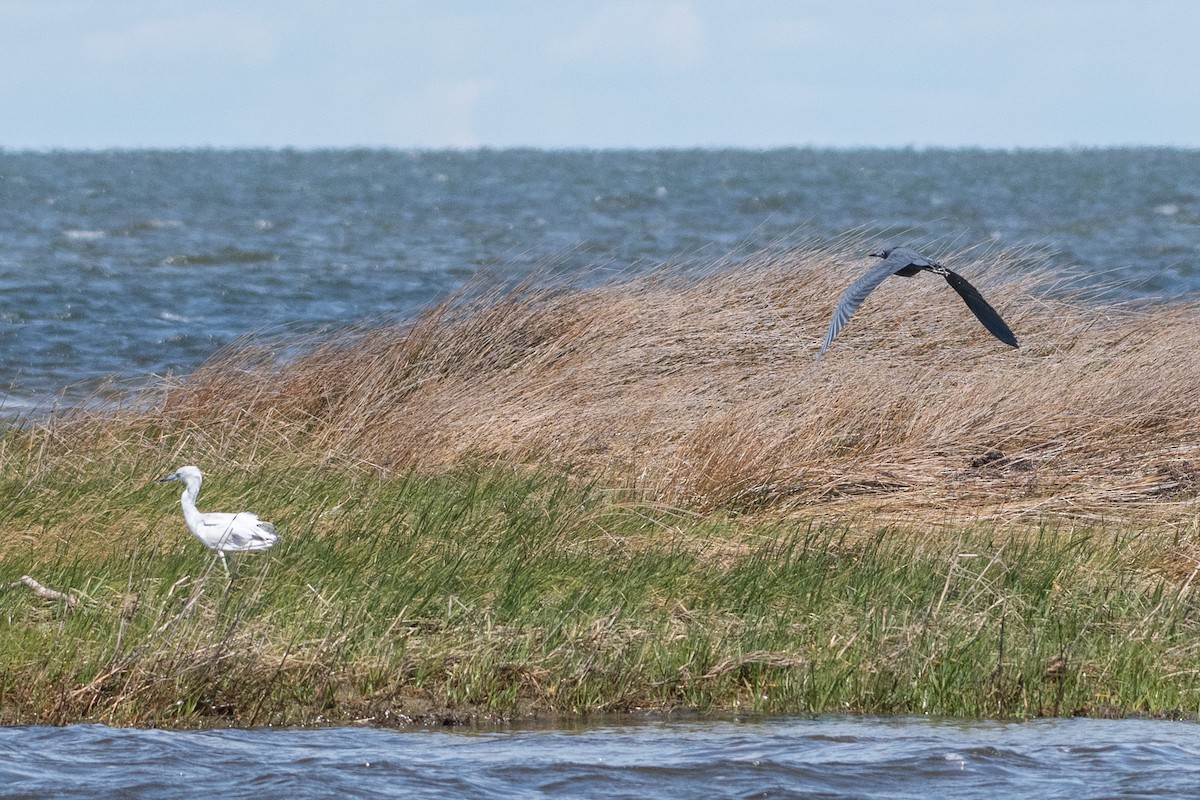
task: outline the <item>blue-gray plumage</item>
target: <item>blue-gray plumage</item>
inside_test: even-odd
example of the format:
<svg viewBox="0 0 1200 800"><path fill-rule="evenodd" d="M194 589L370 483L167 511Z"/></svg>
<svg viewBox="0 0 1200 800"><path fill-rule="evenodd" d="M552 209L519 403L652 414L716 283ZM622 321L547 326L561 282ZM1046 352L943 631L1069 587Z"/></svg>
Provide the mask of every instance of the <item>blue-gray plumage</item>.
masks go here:
<svg viewBox="0 0 1200 800"><path fill-rule="evenodd" d="M897 247L870 253L869 255L884 260L857 279L846 289L838 303L823 343L817 356L819 360L855 311L872 291L891 275L911 277L925 270L943 276L984 326L999 340L1013 347L1019 346L1015 336L1000 316L965 278L908 247Z"/></svg>

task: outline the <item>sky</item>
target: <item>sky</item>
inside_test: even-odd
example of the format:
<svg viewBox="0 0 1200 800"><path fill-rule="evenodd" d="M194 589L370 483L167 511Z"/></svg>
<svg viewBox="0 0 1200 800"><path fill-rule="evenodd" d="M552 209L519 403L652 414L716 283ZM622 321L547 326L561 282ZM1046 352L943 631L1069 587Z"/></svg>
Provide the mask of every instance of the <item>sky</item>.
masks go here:
<svg viewBox="0 0 1200 800"><path fill-rule="evenodd" d="M1020 148L1149 145L1200 147L1200 1L1177 0L476 0L0 0L0 149L183 147L612 148L707 147L963 147Z"/></svg>

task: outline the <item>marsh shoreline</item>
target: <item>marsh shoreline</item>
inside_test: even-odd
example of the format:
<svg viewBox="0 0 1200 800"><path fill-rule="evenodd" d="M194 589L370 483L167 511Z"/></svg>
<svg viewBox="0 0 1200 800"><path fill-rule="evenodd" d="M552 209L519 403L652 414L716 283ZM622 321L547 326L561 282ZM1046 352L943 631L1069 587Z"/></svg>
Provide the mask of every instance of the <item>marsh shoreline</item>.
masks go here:
<svg viewBox="0 0 1200 800"><path fill-rule="evenodd" d="M963 309L924 289L871 298L818 366L811 359L852 248L776 252L688 277L668 272L592 287L534 285L449 299L407 325L353 331L300 343L243 342L188 376L133 399L127 409L73 409L0 435L0 713L7 724L215 725L418 724L539 718L574 719L617 713L758 714L856 713L998 718L1061 715L1193 717L1200 708L1199 526L1195 503L1200 446L1200 355L1192 306L1117 307L1049 293L1035 254L999 253L958 261L1021 335L1021 351L998 350ZM274 550L242 557L232 582L182 526L176 494L151 481L187 462L206 472L203 510L254 510L283 533ZM24 574L77 600L74 609L15 584Z"/></svg>

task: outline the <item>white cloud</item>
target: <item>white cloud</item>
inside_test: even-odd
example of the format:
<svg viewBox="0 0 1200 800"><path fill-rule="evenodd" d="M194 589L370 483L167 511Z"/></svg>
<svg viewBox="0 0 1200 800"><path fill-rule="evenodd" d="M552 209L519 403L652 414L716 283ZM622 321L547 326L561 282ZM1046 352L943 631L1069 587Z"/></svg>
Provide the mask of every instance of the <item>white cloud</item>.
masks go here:
<svg viewBox="0 0 1200 800"><path fill-rule="evenodd" d="M260 22L237 13L205 12L188 17L145 20L119 31L90 34L84 39L84 52L100 63L125 63L152 60L181 60L204 56L207 60L216 57L254 63L267 61L274 55L275 41L271 30Z"/></svg>
<svg viewBox="0 0 1200 800"><path fill-rule="evenodd" d="M401 146L475 147L481 143L475 130L474 119L476 107L485 94L493 88L494 80L485 80L436 81L415 92L402 97L396 102L391 127L394 143Z"/></svg>
<svg viewBox="0 0 1200 800"><path fill-rule="evenodd" d="M706 54L707 45L704 27L691 2L676 0L649 2L638 0L623 0L604 6L571 35L555 44L551 52L566 61L643 62L658 62L673 68L686 68L702 62Z"/></svg>

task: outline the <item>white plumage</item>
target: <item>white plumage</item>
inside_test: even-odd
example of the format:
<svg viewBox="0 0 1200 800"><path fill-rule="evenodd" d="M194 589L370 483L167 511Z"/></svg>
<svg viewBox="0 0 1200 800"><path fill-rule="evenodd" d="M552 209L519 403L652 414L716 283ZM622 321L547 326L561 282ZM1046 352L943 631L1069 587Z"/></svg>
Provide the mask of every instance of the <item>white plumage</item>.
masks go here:
<svg viewBox="0 0 1200 800"><path fill-rule="evenodd" d="M227 572L225 553L262 551L271 547L279 540L273 523L263 521L255 514L247 512L230 513L218 512L200 512L195 505L202 482L202 473L196 466L184 466L172 474L161 478L158 482L180 481L186 484L181 499L184 518L189 529L206 547L217 552Z"/></svg>

